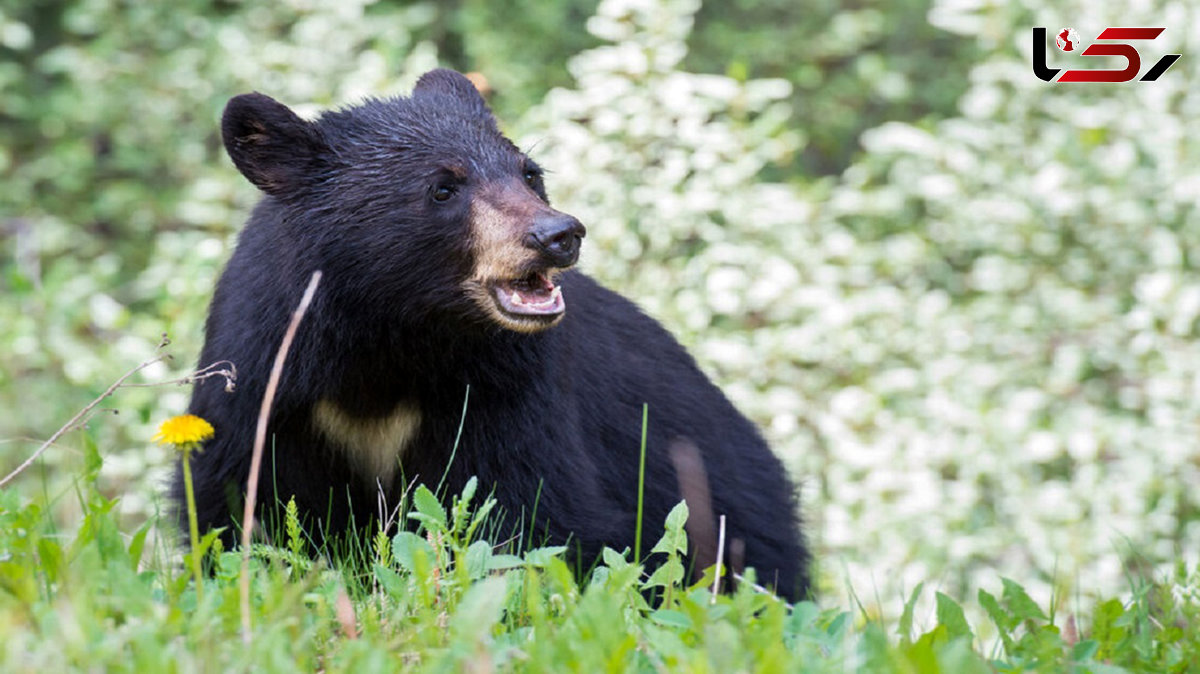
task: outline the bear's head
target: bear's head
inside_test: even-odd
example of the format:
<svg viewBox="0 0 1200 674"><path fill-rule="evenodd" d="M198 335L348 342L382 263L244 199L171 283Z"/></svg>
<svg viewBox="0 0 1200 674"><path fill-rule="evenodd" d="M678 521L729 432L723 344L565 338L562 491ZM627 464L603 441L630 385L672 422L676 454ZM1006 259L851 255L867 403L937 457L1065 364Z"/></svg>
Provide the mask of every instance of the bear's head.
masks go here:
<svg viewBox="0 0 1200 674"><path fill-rule="evenodd" d="M328 112L309 122L282 104L258 92L235 97L227 105L221 123L226 151L245 177L267 194L256 217L271 220L279 229L280 258L308 269L324 269L328 284L337 289L336 301L357 303L405 321L452 320L530 333L546 329L561 320L567 306L557 276L576 262L585 229L575 218L551 208L544 186L542 169L501 134L487 104L467 78L451 70L434 70L421 77L410 97L367 101L356 107Z"/></svg>

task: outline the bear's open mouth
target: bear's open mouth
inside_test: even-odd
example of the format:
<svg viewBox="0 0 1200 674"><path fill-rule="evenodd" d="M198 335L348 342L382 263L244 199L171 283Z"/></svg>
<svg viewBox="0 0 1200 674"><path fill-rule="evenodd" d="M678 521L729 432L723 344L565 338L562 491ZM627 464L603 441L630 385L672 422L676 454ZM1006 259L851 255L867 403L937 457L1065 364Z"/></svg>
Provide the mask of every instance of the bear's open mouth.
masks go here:
<svg viewBox="0 0 1200 674"><path fill-rule="evenodd" d="M556 318L565 311L565 303L560 286L556 285L544 272L533 272L519 279L493 282L492 292L498 306L503 312L521 317Z"/></svg>

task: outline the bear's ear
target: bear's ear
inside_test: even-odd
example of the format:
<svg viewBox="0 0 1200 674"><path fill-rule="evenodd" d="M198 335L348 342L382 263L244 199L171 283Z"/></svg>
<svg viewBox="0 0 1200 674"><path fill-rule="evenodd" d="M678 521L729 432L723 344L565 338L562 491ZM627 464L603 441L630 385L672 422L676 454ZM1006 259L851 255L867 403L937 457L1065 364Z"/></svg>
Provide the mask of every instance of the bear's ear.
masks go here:
<svg viewBox="0 0 1200 674"><path fill-rule="evenodd" d="M478 116L486 118L494 125L495 121L491 111L481 94L472 82L464 75L456 71L448 69L435 69L422 75L413 90L413 97L435 96L439 95L453 98L459 103L466 106L469 111Z"/></svg>
<svg viewBox="0 0 1200 674"><path fill-rule="evenodd" d="M292 192L310 180L327 149L314 125L298 117L291 109L268 96L256 92L237 96L230 100L224 110L221 126L223 141L229 155L241 173L252 183L268 194L279 196Z"/></svg>

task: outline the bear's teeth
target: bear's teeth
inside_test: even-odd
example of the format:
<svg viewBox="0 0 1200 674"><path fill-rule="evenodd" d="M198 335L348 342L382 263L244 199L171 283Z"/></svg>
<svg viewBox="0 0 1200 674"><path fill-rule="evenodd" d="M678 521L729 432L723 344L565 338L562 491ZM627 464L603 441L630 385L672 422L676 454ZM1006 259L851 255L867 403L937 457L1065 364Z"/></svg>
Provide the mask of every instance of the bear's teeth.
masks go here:
<svg viewBox="0 0 1200 674"><path fill-rule="evenodd" d="M550 295L550 303L556 303L561 296L561 287L556 285L553 289Z"/></svg>
<svg viewBox="0 0 1200 674"><path fill-rule="evenodd" d="M525 303L520 294L518 290L513 290L511 297L511 301L514 305L519 306L523 306Z"/></svg>

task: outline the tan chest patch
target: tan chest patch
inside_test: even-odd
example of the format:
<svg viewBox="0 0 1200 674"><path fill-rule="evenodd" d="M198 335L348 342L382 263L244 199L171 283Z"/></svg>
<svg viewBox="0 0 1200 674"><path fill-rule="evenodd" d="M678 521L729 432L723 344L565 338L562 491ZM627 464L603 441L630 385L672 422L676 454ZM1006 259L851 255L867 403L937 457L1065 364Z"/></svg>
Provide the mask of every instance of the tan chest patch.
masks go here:
<svg viewBox="0 0 1200 674"><path fill-rule="evenodd" d="M355 470L373 485L377 479L386 487L390 486L397 472L400 459L417 434L421 420L419 408L401 402L390 414L381 417L365 418L350 415L337 405L327 400L320 400L313 408L313 422L317 429L333 444L345 452Z"/></svg>

